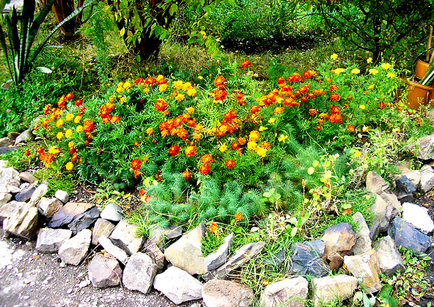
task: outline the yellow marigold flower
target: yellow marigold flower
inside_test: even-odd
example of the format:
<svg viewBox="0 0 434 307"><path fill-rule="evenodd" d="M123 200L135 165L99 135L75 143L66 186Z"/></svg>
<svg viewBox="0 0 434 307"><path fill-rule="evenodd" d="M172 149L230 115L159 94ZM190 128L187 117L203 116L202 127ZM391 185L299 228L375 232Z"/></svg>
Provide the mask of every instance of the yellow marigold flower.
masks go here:
<svg viewBox="0 0 434 307"><path fill-rule="evenodd" d="M65 138L69 139L72 135L73 131L72 129L68 129L65 133Z"/></svg>
<svg viewBox="0 0 434 307"><path fill-rule="evenodd" d="M312 167L317 167L319 165L319 161L315 160L314 160L312 164L314 166Z"/></svg>
<svg viewBox="0 0 434 307"><path fill-rule="evenodd" d="M260 132L264 131L268 129L267 127L261 126L259 129Z"/></svg>
<svg viewBox="0 0 434 307"><path fill-rule="evenodd" d="M161 84L159 87L159 91L162 92L166 91L167 87L168 87L167 84Z"/></svg>
<svg viewBox="0 0 434 307"><path fill-rule="evenodd" d="M127 81L127 82L124 83L123 86L124 89L128 89L131 88L131 83Z"/></svg>
<svg viewBox="0 0 434 307"><path fill-rule="evenodd" d="M360 151L358 151L358 150L354 152L354 157L360 157L361 154Z"/></svg>
<svg viewBox="0 0 434 307"><path fill-rule="evenodd" d="M365 105L360 105L359 108L363 110L365 109Z"/></svg>
<svg viewBox="0 0 434 307"><path fill-rule="evenodd" d="M384 69L387 70L390 68L391 68L392 65L389 63L384 63L380 66Z"/></svg>
<svg viewBox="0 0 434 307"><path fill-rule="evenodd" d="M257 146L257 143L254 141L249 141L247 144L247 148L250 150L255 150Z"/></svg>
<svg viewBox="0 0 434 307"><path fill-rule="evenodd" d="M307 172L308 172L309 175L312 175L315 171L314 167L309 167Z"/></svg>
<svg viewBox="0 0 434 307"><path fill-rule="evenodd" d="M187 82L183 84L182 88L185 92L186 91L192 87L192 84L189 82Z"/></svg>
<svg viewBox="0 0 434 307"><path fill-rule="evenodd" d="M112 103L115 101L116 97L115 95L111 95L109 98L109 101Z"/></svg>
<svg viewBox="0 0 434 307"><path fill-rule="evenodd" d="M332 60L335 60L333 61L337 60L338 56L338 55L334 53L335 54L333 54L330 56Z"/></svg>
<svg viewBox="0 0 434 307"><path fill-rule="evenodd" d="M372 57L370 57L367 59L367 63L372 63L373 61Z"/></svg>
<svg viewBox="0 0 434 307"><path fill-rule="evenodd" d="M227 145L226 144L222 144L219 148L219 151L223 153L227 150Z"/></svg>
<svg viewBox="0 0 434 307"><path fill-rule="evenodd" d="M122 104L126 102L126 97L124 96L122 97L121 98L119 101L120 104Z"/></svg>
<svg viewBox="0 0 434 307"><path fill-rule="evenodd" d="M116 90L117 93L121 93L125 90L121 87L118 87Z"/></svg>
<svg viewBox="0 0 434 307"><path fill-rule="evenodd" d="M256 153L261 157L266 157L267 149L266 149L262 147L258 147Z"/></svg>
<svg viewBox="0 0 434 307"><path fill-rule="evenodd" d="M174 98L179 102L181 102L185 97L185 95L183 94L179 94Z"/></svg>
<svg viewBox="0 0 434 307"><path fill-rule="evenodd" d="M179 90L183 88L183 81L174 81L173 86L175 88Z"/></svg>
<svg viewBox="0 0 434 307"><path fill-rule="evenodd" d="M74 120L74 123L78 124L80 121L82 117L83 116L76 116Z"/></svg>
<svg viewBox="0 0 434 307"><path fill-rule="evenodd" d="M74 166L72 162L68 162L65 166L66 170L71 171L72 170Z"/></svg>
<svg viewBox="0 0 434 307"><path fill-rule="evenodd" d="M195 96L196 94L196 89L192 88L189 88L187 91L187 95L191 97Z"/></svg>
<svg viewBox="0 0 434 307"><path fill-rule="evenodd" d="M196 77L200 80L202 80L204 78L201 76Z"/></svg>
<svg viewBox="0 0 434 307"><path fill-rule="evenodd" d="M351 73L355 74L359 74L360 73L360 69L356 68L355 68L351 70Z"/></svg>
<svg viewBox="0 0 434 307"><path fill-rule="evenodd" d="M368 131L370 127L369 126L365 126L362 128L362 132L364 132L364 133Z"/></svg>
<svg viewBox="0 0 434 307"><path fill-rule="evenodd" d="M194 109L193 107L189 107L188 106L187 111L189 114L193 114L195 110Z"/></svg>
<svg viewBox="0 0 434 307"><path fill-rule="evenodd" d="M55 155L56 154L60 153L60 149L56 148L52 146L52 147L49 148L49 154Z"/></svg>
<svg viewBox="0 0 434 307"><path fill-rule="evenodd" d="M150 91L148 87L145 87L143 90L143 91L145 94L149 94Z"/></svg>
<svg viewBox="0 0 434 307"><path fill-rule="evenodd" d="M68 148L72 148L74 145L74 141L70 141L68 144Z"/></svg>
<svg viewBox="0 0 434 307"><path fill-rule="evenodd" d="M333 72L337 75L338 75L343 72L344 72L344 69L342 68L336 68Z"/></svg>
<svg viewBox="0 0 434 307"><path fill-rule="evenodd" d="M56 136L57 139L60 140L63 138L63 132L58 132Z"/></svg>
<svg viewBox="0 0 434 307"><path fill-rule="evenodd" d="M285 142L288 137L289 136L286 136L282 134L281 134L278 139L279 143L280 142L286 143Z"/></svg>
<svg viewBox="0 0 434 307"><path fill-rule="evenodd" d="M83 127L84 126L81 125L77 126L76 131L77 132L79 133L83 131Z"/></svg>
<svg viewBox="0 0 434 307"><path fill-rule="evenodd" d="M369 86L368 89L372 89L376 86L373 84Z"/></svg>
<svg viewBox="0 0 434 307"><path fill-rule="evenodd" d="M146 132L148 135L152 135L154 131L152 127L148 127L150 128L147 128Z"/></svg>
<svg viewBox="0 0 434 307"><path fill-rule="evenodd" d="M64 122L62 119L58 119L56 122L56 126L57 128L61 128L63 126Z"/></svg>
<svg viewBox="0 0 434 307"><path fill-rule="evenodd" d="M249 137L249 141L254 141L258 140L260 136L258 131L254 130L250 132Z"/></svg>
<svg viewBox="0 0 434 307"><path fill-rule="evenodd" d="M377 74L379 71L376 69L369 69L369 73L373 75Z"/></svg>
<svg viewBox="0 0 434 307"><path fill-rule="evenodd" d="M74 114L70 113L69 112L66 116L66 120L68 121L72 121L74 118Z"/></svg>
<svg viewBox="0 0 434 307"><path fill-rule="evenodd" d="M270 118L268 122L271 124L274 124L275 120L277 119L275 118Z"/></svg>
<svg viewBox="0 0 434 307"><path fill-rule="evenodd" d="M394 78L396 75L393 73L389 73L391 72L387 73L387 77L390 78Z"/></svg>

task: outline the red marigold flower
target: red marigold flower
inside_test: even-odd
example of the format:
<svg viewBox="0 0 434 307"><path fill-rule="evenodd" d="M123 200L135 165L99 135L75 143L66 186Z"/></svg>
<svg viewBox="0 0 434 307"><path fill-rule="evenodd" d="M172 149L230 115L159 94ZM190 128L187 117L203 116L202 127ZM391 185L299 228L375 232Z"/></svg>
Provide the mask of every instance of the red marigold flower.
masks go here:
<svg viewBox="0 0 434 307"><path fill-rule="evenodd" d="M352 100L354 98L352 96L348 96L347 98L348 100Z"/></svg>
<svg viewBox="0 0 434 307"><path fill-rule="evenodd" d="M180 149L179 145L172 145L168 150L169 155L173 157L174 156L175 156L179 153L179 149Z"/></svg>
<svg viewBox="0 0 434 307"><path fill-rule="evenodd" d="M235 161L231 159L228 159L225 163L225 167L229 169L233 169L234 165L235 165Z"/></svg>
<svg viewBox="0 0 434 307"><path fill-rule="evenodd" d="M322 129L322 127L321 126L317 126L316 129L318 131Z"/></svg>
<svg viewBox="0 0 434 307"><path fill-rule="evenodd" d="M329 121L332 123L340 123L344 122L342 120L342 116L338 114L334 114L330 116Z"/></svg>
<svg viewBox="0 0 434 307"><path fill-rule="evenodd" d="M216 223L212 222L210 226L210 232L213 233L217 232L218 226Z"/></svg>
<svg viewBox="0 0 434 307"><path fill-rule="evenodd" d="M142 164L142 163L140 159L133 159L131 162L131 168L134 170L139 170Z"/></svg>
<svg viewBox="0 0 434 307"><path fill-rule="evenodd" d="M158 99L155 104L154 106L157 111L160 112L165 111L167 107L167 103L163 100L165 99Z"/></svg>
<svg viewBox="0 0 434 307"><path fill-rule="evenodd" d="M161 170L158 170L156 176L155 174L155 178L159 181L163 181L163 178L161 176Z"/></svg>
<svg viewBox="0 0 434 307"><path fill-rule="evenodd" d="M28 148L24 153L24 154L27 158L30 154L30 150Z"/></svg>
<svg viewBox="0 0 434 307"><path fill-rule="evenodd" d="M58 103L58 107L62 109L66 108L65 107L65 102L66 100L65 96L63 96L59 99Z"/></svg>
<svg viewBox="0 0 434 307"><path fill-rule="evenodd" d="M219 90L215 91L214 100L217 101L221 101L225 100L226 96L227 96L227 92L223 89L217 89Z"/></svg>
<svg viewBox="0 0 434 307"><path fill-rule="evenodd" d="M142 83L143 81L144 83L144 79L139 77L139 78L134 81L135 84L138 85Z"/></svg>
<svg viewBox="0 0 434 307"><path fill-rule="evenodd" d="M51 106L51 104L47 104L46 106L45 104L44 111L44 115L47 115L49 113Z"/></svg>
<svg viewBox="0 0 434 307"><path fill-rule="evenodd" d="M185 150L185 153L187 157L195 156L196 154L196 147L194 145L190 145L192 146L188 146Z"/></svg>
<svg viewBox="0 0 434 307"><path fill-rule="evenodd" d="M89 119L85 119L84 122L83 126L83 130L88 133L92 131L94 129L94 125L93 120Z"/></svg>
<svg viewBox="0 0 434 307"><path fill-rule="evenodd" d="M337 85L333 84L331 84L330 87L330 91L334 91L338 89Z"/></svg>
<svg viewBox="0 0 434 307"><path fill-rule="evenodd" d="M45 152L44 151L42 147L39 147L37 151L37 153L41 154Z"/></svg>
<svg viewBox="0 0 434 307"><path fill-rule="evenodd" d="M309 109L309 115L312 116L316 115L318 112L316 109Z"/></svg>
<svg viewBox="0 0 434 307"><path fill-rule="evenodd" d="M202 164L199 169L199 172L204 175L207 175L209 173L210 169L210 165L208 164Z"/></svg>
<svg viewBox="0 0 434 307"><path fill-rule="evenodd" d="M349 108L349 105L346 103L344 103L343 107L345 108Z"/></svg>
<svg viewBox="0 0 434 307"><path fill-rule="evenodd" d="M217 76L215 80L214 79L214 84L216 88L223 87L225 87L225 84L224 84L226 80L223 76Z"/></svg>
<svg viewBox="0 0 434 307"><path fill-rule="evenodd" d="M145 193L146 192L142 189L139 189L139 194L141 198Z"/></svg>
<svg viewBox="0 0 434 307"><path fill-rule="evenodd" d="M340 114L340 112L341 112L339 107L335 106L331 105L333 106L328 107L331 109L331 112L332 116L334 114Z"/></svg>
<svg viewBox="0 0 434 307"><path fill-rule="evenodd" d="M250 112L255 114L258 113L259 113L260 109L261 108L257 105L255 105L250 108Z"/></svg>
<svg viewBox="0 0 434 307"><path fill-rule="evenodd" d="M156 79L153 77L148 77L145 81L146 84L150 85L154 85L156 83Z"/></svg>
<svg viewBox="0 0 434 307"><path fill-rule="evenodd" d="M316 97L314 93L308 93L307 96L309 99L312 99Z"/></svg>
<svg viewBox="0 0 434 307"><path fill-rule="evenodd" d="M279 77L277 80L277 83L280 84L284 84L285 83L285 79L283 77Z"/></svg>
<svg viewBox="0 0 434 307"><path fill-rule="evenodd" d="M302 75L303 78L306 79L310 79L312 76L310 72L309 71L305 71Z"/></svg>
<svg viewBox="0 0 434 307"><path fill-rule="evenodd" d="M74 94L70 92L70 93L67 94L65 98L67 98L65 99L69 101L73 99L74 95Z"/></svg>
<svg viewBox="0 0 434 307"><path fill-rule="evenodd" d="M339 95L336 93L332 93L330 97L331 101L339 101L340 99Z"/></svg>
<svg viewBox="0 0 434 307"><path fill-rule="evenodd" d="M120 119L121 118L117 115L116 115L112 117L110 121L112 122L110 123L115 123L119 121Z"/></svg>
<svg viewBox="0 0 434 307"><path fill-rule="evenodd" d="M355 131L355 127L352 125L348 125L346 129L351 132L354 132Z"/></svg>
<svg viewBox="0 0 434 307"><path fill-rule="evenodd" d="M75 103L77 107L78 106L81 106L83 104L83 100L81 99L77 99Z"/></svg>
<svg viewBox="0 0 434 307"><path fill-rule="evenodd" d="M382 110L383 108L384 110L385 104L384 102L380 102L378 105L378 108Z"/></svg>
<svg viewBox="0 0 434 307"><path fill-rule="evenodd" d="M252 63L248 60L246 60L241 63L241 68L244 69L250 67Z"/></svg>
<svg viewBox="0 0 434 307"><path fill-rule="evenodd" d="M133 145L135 147L139 145L140 144L139 141L135 141Z"/></svg>
<svg viewBox="0 0 434 307"><path fill-rule="evenodd" d="M102 151L102 149L100 148L98 148L98 153L101 153Z"/></svg>
<svg viewBox="0 0 434 307"><path fill-rule="evenodd" d="M190 171L189 170L185 170L182 175L184 180L189 180L191 177L192 176Z"/></svg>
<svg viewBox="0 0 434 307"><path fill-rule="evenodd" d="M239 106L243 106L246 105L246 101L243 99L239 99L238 98L237 103Z"/></svg>
<svg viewBox="0 0 434 307"><path fill-rule="evenodd" d="M233 150L238 149L239 149L239 144L237 142L233 142L235 143L232 143L231 147Z"/></svg>
<svg viewBox="0 0 434 307"><path fill-rule="evenodd" d="M304 96L300 97L300 99L301 102L305 102L309 99L308 98L307 96Z"/></svg>
<svg viewBox="0 0 434 307"><path fill-rule="evenodd" d="M84 106L81 106L78 112L78 115L81 116L82 116L84 112L86 109Z"/></svg>
<svg viewBox="0 0 434 307"><path fill-rule="evenodd" d="M242 213L238 212L234 214L235 221L239 221L243 219L243 217Z"/></svg>
<svg viewBox="0 0 434 307"><path fill-rule="evenodd" d="M206 154L201 157L201 162L205 164L208 164L214 162L214 160L213 160L211 155L210 154Z"/></svg>

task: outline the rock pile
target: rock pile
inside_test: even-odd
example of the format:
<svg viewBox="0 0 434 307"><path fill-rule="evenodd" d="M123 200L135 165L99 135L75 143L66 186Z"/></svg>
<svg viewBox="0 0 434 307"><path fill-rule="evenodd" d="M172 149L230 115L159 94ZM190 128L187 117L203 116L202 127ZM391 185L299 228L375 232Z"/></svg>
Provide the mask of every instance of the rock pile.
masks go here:
<svg viewBox="0 0 434 307"><path fill-rule="evenodd" d="M69 202L69 194L58 190L53 198L46 198L47 185L38 184L30 173L20 173L0 161L0 218L6 236L16 236L29 240L36 240L36 250L42 253L57 253L65 264L78 265L93 254L88 267L89 280L95 288L113 287L122 284L127 289L147 294L153 286L176 304L201 298L206 306L252 306L256 295L260 296L260 305L265 307L278 306L306 306L306 299L311 299L315 307L336 300L343 300L351 296L361 281L365 290L374 293L381 289L380 273L390 276L398 270L405 270L397 245L423 254L434 242L429 235L434 229L434 225L426 209L406 200L417 191L423 193L432 189L434 185L434 170L427 164L419 171L404 169L401 177L397 178L395 194L386 183L376 172L370 172L367 177L367 189L377 197L371 209L376 215L369 228L360 212L354 213L353 220L360 226L355 230L349 223L342 223L328 228L318 240L293 244L287 256L283 250L270 261L279 266L289 263L287 278L267 286L260 295L241 284L227 280L231 272L259 254L267 243L263 242L248 243L229 255L233 234L229 235L215 253L204 257L201 248L205 227L201 224L184 235L179 227L173 226L163 229L157 226L151 227L149 239L137 234L137 226L129 224L123 217L121 208L111 202L101 211L92 203ZM328 275L345 264L350 274ZM419 147L422 158L434 159L428 152ZM163 251L162 241L170 239L175 241ZM41 220L46 221L46 228L36 229ZM93 245L101 247L97 253L90 254ZM306 275L312 276L310 292Z"/></svg>

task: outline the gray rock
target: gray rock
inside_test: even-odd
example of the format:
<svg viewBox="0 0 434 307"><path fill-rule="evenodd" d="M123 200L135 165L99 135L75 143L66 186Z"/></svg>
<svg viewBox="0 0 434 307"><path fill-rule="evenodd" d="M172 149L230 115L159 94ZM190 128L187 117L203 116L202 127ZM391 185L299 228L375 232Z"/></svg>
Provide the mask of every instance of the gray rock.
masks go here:
<svg viewBox="0 0 434 307"><path fill-rule="evenodd" d="M106 251L117 259L122 263L125 265L128 261L128 255L125 251L114 245L110 239L103 235L99 238L99 243Z"/></svg>
<svg viewBox="0 0 434 307"><path fill-rule="evenodd" d="M91 203L83 203L69 202L63 206L60 210L55 213L48 224L48 227L53 228L57 228L62 226L67 225L77 216L83 213L95 205Z"/></svg>
<svg viewBox="0 0 434 307"><path fill-rule="evenodd" d="M204 303L208 307L247 307L252 305L254 297L253 291L248 287L238 283L231 281L213 279L205 284L203 286L202 294Z"/></svg>
<svg viewBox="0 0 434 307"><path fill-rule="evenodd" d="M13 144L14 142L10 139L7 137L3 137L5 138L0 138L0 147L7 147Z"/></svg>
<svg viewBox="0 0 434 307"><path fill-rule="evenodd" d="M310 242L298 243L298 242L291 245L290 257L291 257L292 266L289 268L288 273L292 274L303 275L311 275L315 277L322 277L328 275L329 271L322 258L325 250L325 245L323 241L319 240L315 240Z"/></svg>
<svg viewBox="0 0 434 307"><path fill-rule="evenodd" d="M417 155L418 159L425 160L429 160L434 159L434 135L430 135L420 138L418 141L418 153Z"/></svg>
<svg viewBox="0 0 434 307"><path fill-rule="evenodd" d="M430 191L434 186L434 172L431 166L427 165L425 165L420 169L421 176L419 188L422 193L426 193Z"/></svg>
<svg viewBox="0 0 434 307"><path fill-rule="evenodd" d="M260 242L247 244L238 249L233 256L229 258L229 259L225 264L214 271L209 272L203 276L204 281L208 281L214 278L221 279L226 278L228 274L235 269L239 267L245 263L250 260L261 252L265 245L265 242L261 241Z"/></svg>
<svg viewBox="0 0 434 307"><path fill-rule="evenodd" d="M383 273L387 276L391 276L395 274L396 270L400 270L400 272L405 272L405 267L404 267L402 258L399 252L396 247L395 243L390 236L386 236L379 239L374 245L374 247L377 252L377 258L378 258L381 271Z"/></svg>
<svg viewBox="0 0 434 307"><path fill-rule="evenodd" d="M66 203L69 201L69 194L65 191L61 190L57 190L55 193L55 197L61 201L61 202L65 204Z"/></svg>
<svg viewBox="0 0 434 307"><path fill-rule="evenodd" d="M109 237L111 233L115 226L115 225L104 219L100 218L96 220L93 230L92 235L92 244L94 245L98 245L98 241L100 237L104 235L104 236Z"/></svg>
<svg viewBox="0 0 434 307"><path fill-rule="evenodd" d="M410 225L399 217L396 217L391 224L389 228L388 234L394 241L397 246L401 246L408 249L412 250L416 254L424 253L432 244L432 239L426 235L410 226Z"/></svg>
<svg viewBox="0 0 434 307"><path fill-rule="evenodd" d="M176 304L180 304L184 302L193 300L197 300L202 298L202 291L203 285L196 279L186 272L176 267L172 266L162 273L155 276L154 283L154 288L161 292L173 302Z"/></svg>
<svg viewBox="0 0 434 307"><path fill-rule="evenodd" d="M25 239L30 240L34 239L36 235L37 224L38 220L38 212L37 208L28 203L18 208L7 218L3 222L3 228L6 237L10 237L12 235L21 237Z"/></svg>
<svg viewBox="0 0 434 307"><path fill-rule="evenodd" d="M0 168L0 193L17 193L20 191L18 187L19 187L20 183L19 172L18 172L12 167L6 167L4 168Z"/></svg>
<svg viewBox="0 0 434 307"><path fill-rule="evenodd" d="M390 187L389 186L385 180L378 174L374 171L370 171L367 175L366 182L366 189L370 192L376 194L380 194L384 192L387 193L391 193Z"/></svg>
<svg viewBox="0 0 434 307"><path fill-rule="evenodd" d="M101 218L103 218L107 220L115 222L119 222L122 218L122 209L118 205L113 203L109 203L104 209L101 213Z"/></svg>
<svg viewBox="0 0 434 307"><path fill-rule="evenodd" d="M416 188L419 186L420 182L421 174L419 170L416 170L404 169L401 174L403 176L405 175L409 181L413 183L414 187Z"/></svg>
<svg viewBox="0 0 434 307"><path fill-rule="evenodd" d="M12 196L11 194L7 193L0 193L0 208L11 200Z"/></svg>
<svg viewBox="0 0 434 307"><path fill-rule="evenodd" d="M37 181L35 177L34 177L32 173L28 172L23 172L19 174L19 178L23 181L27 182L31 184L36 182Z"/></svg>
<svg viewBox="0 0 434 307"><path fill-rule="evenodd" d="M233 239L233 233L231 233L231 234L224 238L224 240L222 244L217 250L217 251L206 256L204 260L204 264L206 268L207 271L215 270L216 269L225 263L228 257L229 249L231 247Z"/></svg>
<svg viewBox="0 0 434 307"><path fill-rule="evenodd" d="M91 231L87 229L84 229L75 236L65 241L59 249L58 253L60 257L65 263L77 266L84 259L87 254L89 247L91 239Z"/></svg>
<svg viewBox="0 0 434 307"><path fill-rule="evenodd" d="M345 255L349 254L355 244L357 239L355 234L350 224L346 223L341 223L330 227L325 230L323 235L321 239L325 244L325 249L323 257L324 261L329 264L331 270L335 270L341 267Z"/></svg>
<svg viewBox="0 0 434 307"><path fill-rule="evenodd" d="M100 214L98 208L94 207L91 208L91 209L77 216L75 216L72 222L68 224L68 228L72 231L74 235L84 229L88 228L98 219Z"/></svg>
<svg viewBox="0 0 434 307"><path fill-rule="evenodd" d="M407 196L413 196L413 193L416 192L416 188L414 184L408 179L406 175L402 175L399 179L395 181L396 188L396 192L398 195L398 199L400 199Z"/></svg>
<svg viewBox="0 0 434 307"><path fill-rule="evenodd" d="M177 241L171 245L166 249L164 254L167 260L173 264L173 265L186 271L191 275L198 274L205 274L207 271L205 266L204 257L202 257L202 253L201 246L202 239L205 232L205 228L203 224L200 225L183 236Z"/></svg>
<svg viewBox="0 0 434 307"><path fill-rule="evenodd" d="M33 185L21 190L20 192L15 195L15 200L19 202L26 202L31 199L32 194L33 194L36 189Z"/></svg>
<svg viewBox="0 0 434 307"><path fill-rule="evenodd" d="M281 306L294 307L301 307L305 306L305 301L307 297L308 291L308 282L305 278L301 277L294 277L296 278L287 279L277 282L271 284L267 286L262 294L261 299L261 307L277 307Z"/></svg>
<svg viewBox="0 0 434 307"><path fill-rule="evenodd" d="M121 220L117 225L113 231L110 236L111 241L117 246L126 251L130 255L138 252L143 245L144 241L144 237L137 234L138 226L130 224L128 224L127 220Z"/></svg>
<svg viewBox="0 0 434 307"><path fill-rule="evenodd" d="M67 240L71 237L72 233L70 230L62 229L41 228L43 229L40 229L37 237L36 248L39 252L44 253L57 253L59 249L63 244Z"/></svg>
<svg viewBox="0 0 434 307"><path fill-rule="evenodd" d="M382 288L382 284L379 276L381 272L379 263L376 252L375 250L371 250L363 254L354 256L344 256L344 262L348 269L352 275L363 280L363 287L371 293L376 293Z"/></svg>
<svg viewBox="0 0 434 307"><path fill-rule="evenodd" d="M23 143L27 143L28 141L32 141L36 138L35 137L32 132L32 129L29 128L21 133L15 140L14 146L17 146Z"/></svg>
<svg viewBox="0 0 434 307"><path fill-rule="evenodd" d="M21 211L23 207L27 206L27 204L23 202L10 201L7 205L1 206L0 209L0 222L2 222L6 219L10 217L16 213L16 212Z"/></svg>
<svg viewBox="0 0 434 307"><path fill-rule="evenodd" d="M380 233L387 231L391 220L399 213L402 211L402 207L396 198L396 204L394 200L388 202L388 196L391 196L391 194L387 194L383 193L384 194L378 195L377 193L375 203L371 206L370 210L374 213L374 218L370 227L370 237L372 241ZM393 198L389 198L390 201Z"/></svg>
<svg viewBox="0 0 434 307"><path fill-rule="evenodd" d="M278 252L270 257L269 257L264 260L264 264L267 266L271 266L270 270L279 270L284 262L286 261L286 254L284 250L282 250Z"/></svg>
<svg viewBox="0 0 434 307"><path fill-rule="evenodd" d="M109 254L102 255L98 253L92 260L88 267L88 271L89 279L94 287L99 288L104 288L116 286L120 284L122 276L122 271L118 262L114 257Z"/></svg>
<svg viewBox="0 0 434 307"><path fill-rule="evenodd" d="M51 219L55 213L59 211L63 206L63 203L56 198L51 198L51 199L43 197L42 197L37 206L39 210L40 213L48 219Z"/></svg>
<svg viewBox="0 0 434 307"><path fill-rule="evenodd" d="M33 193L31 198L29 202L30 204L35 205L39 202L42 197L47 193L48 189L47 185L45 184L40 184Z"/></svg>
<svg viewBox="0 0 434 307"><path fill-rule="evenodd" d="M353 218L354 222L358 224L359 227L356 232L357 241L356 242L352 249L352 253L356 255L359 255L364 253L372 249L372 242L370 238L370 231L365 220L363 216L360 212L356 212L353 216Z"/></svg>
<svg viewBox="0 0 434 307"><path fill-rule="evenodd" d="M157 272L157 266L151 258L147 255L139 252L132 255L129 260L124 270L123 277L123 283L126 288L133 291L135 290L144 293L142 294L147 294L150 290L153 284L154 278Z"/></svg>
<svg viewBox="0 0 434 307"><path fill-rule="evenodd" d="M157 245L158 245L162 244L164 240L168 240L180 237L182 234L182 230L179 226L171 225L165 228L161 228L159 225L155 224L149 227L150 233L150 240L154 241Z"/></svg>
<svg viewBox="0 0 434 307"><path fill-rule="evenodd" d="M357 287L357 278L352 276L344 275L336 275L334 276L330 276L319 278L314 278L311 283L312 289L312 301L315 307L323 306L323 304L334 302L341 302L345 299L352 296L353 292Z"/></svg>
<svg viewBox="0 0 434 307"><path fill-rule="evenodd" d="M426 234L431 233L434 229L434 224L431 218L428 213L427 209L418 205L407 202L403 204L403 211L402 218L413 227L421 231Z"/></svg>
<svg viewBox="0 0 434 307"><path fill-rule="evenodd" d="M143 247L143 251L149 256L151 257L154 262L157 266L158 270L162 270L164 267L165 258L163 253L159 247L156 243L149 239L150 240L147 240Z"/></svg>

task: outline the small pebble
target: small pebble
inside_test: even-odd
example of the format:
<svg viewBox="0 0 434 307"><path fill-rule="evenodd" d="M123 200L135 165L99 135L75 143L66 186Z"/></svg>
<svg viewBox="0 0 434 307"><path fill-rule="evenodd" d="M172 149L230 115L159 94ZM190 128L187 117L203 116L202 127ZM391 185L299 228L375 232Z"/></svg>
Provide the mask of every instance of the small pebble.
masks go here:
<svg viewBox="0 0 434 307"><path fill-rule="evenodd" d="M67 292L67 294L71 294L73 290L72 289L68 289Z"/></svg>

